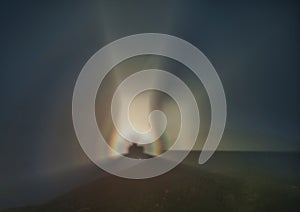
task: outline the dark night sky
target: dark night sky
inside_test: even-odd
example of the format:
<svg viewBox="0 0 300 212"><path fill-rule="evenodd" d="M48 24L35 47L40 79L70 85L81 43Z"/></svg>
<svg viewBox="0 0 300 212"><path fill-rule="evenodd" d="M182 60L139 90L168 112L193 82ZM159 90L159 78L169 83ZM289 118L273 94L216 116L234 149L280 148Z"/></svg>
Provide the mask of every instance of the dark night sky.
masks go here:
<svg viewBox="0 0 300 212"><path fill-rule="evenodd" d="M221 143L221 149L248 150L300 150L300 100L300 61L299 36L300 5L294 1L260 1L249 3L220 3L197 1L174 1L170 2L152 1L109 1L105 3L98 1L36 3L11 1L11 3L1 3L0 11L1 35L1 85L0 92L1 101L0 160L1 176L0 188L8 178L11 185L23 177L41 176L46 173L60 171L76 165L83 160L88 160L82 152L78 144L73 130L71 114L71 104L73 88L77 77L82 67L91 56L104 45L119 38L136 33L151 32L167 33L184 39L196 46L208 57L216 69L223 83L228 102L228 120L226 129L235 141ZM249 137L257 139L249 141Z"/></svg>

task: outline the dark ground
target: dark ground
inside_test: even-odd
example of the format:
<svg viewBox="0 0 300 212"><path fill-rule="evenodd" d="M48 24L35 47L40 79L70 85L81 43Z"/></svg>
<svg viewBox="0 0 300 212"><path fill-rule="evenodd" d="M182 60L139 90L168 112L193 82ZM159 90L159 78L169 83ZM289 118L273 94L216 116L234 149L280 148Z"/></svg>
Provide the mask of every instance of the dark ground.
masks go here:
<svg viewBox="0 0 300 212"><path fill-rule="evenodd" d="M3 211L231 211L300 211L300 190L299 169L297 165L299 161L299 153L252 153L246 152L236 153L220 152L214 156L214 159L203 166L199 166L196 164L198 153L195 152L190 154L184 162L171 171L161 176L150 179L142 180L133 180L125 179L113 176L105 176L77 188L41 205L22 207Z"/></svg>

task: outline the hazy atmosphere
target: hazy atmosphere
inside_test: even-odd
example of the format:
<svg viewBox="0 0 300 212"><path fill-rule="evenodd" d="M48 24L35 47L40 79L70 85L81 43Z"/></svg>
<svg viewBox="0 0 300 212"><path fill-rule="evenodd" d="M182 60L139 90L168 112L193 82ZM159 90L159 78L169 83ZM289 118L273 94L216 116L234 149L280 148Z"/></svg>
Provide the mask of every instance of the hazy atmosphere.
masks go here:
<svg viewBox="0 0 300 212"><path fill-rule="evenodd" d="M98 173L97 167L78 173L75 169L93 165L81 149L74 132L72 120L72 98L75 82L83 66L94 53L108 43L128 35L151 32L170 34L186 40L201 50L207 57L215 68L223 84L227 102L227 121L225 131L218 150L223 151L300 152L300 59L299 26L300 4L295 1L255 1L251 2L185 1L89 1L28 2L5 1L0 3L1 47L0 95L1 99L0 112L1 119L0 144L0 209L44 202L71 189L80 182L87 182L94 178L93 173ZM107 76L104 84L105 92L98 92L96 104L96 114L99 127L111 146L125 154L127 148L118 146L118 139L111 128L111 119L107 120L109 103L105 101L107 97L111 96L116 87L128 74L147 68L164 68L180 77L192 87L200 107L201 125L200 133L194 150L201 150L206 136L209 124L210 110L206 92L201 85L183 65L165 58L150 55L122 62ZM179 117L177 107L173 100L166 95L152 92L140 95L133 106L133 118L143 127L143 120L138 119L145 113L141 108L149 110L156 107L167 110L171 124L161 142L145 147L145 152L154 155L158 155L169 148L177 134ZM296 166L300 159L298 154L292 162ZM124 69L128 70L127 75L119 72ZM72 181L68 176L76 172ZM151 98L153 105L148 104Z"/></svg>

